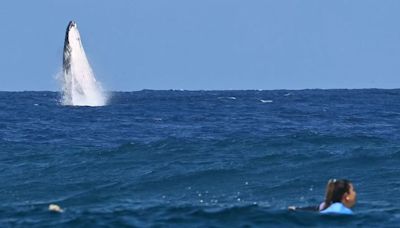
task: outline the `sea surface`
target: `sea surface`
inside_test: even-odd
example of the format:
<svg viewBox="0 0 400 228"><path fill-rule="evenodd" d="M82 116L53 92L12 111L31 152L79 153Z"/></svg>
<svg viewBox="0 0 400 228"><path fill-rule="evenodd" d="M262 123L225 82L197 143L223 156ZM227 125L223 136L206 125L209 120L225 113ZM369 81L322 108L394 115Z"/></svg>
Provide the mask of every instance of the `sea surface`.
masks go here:
<svg viewBox="0 0 400 228"><path fill-rule="evenodd" d="M162 227L325 227L334 226L397 227L400 223L400 90L362 89L358 90L188 91L162 91L112 92L107 106L99 107L62 106L58 92L0 92L0 227L97 227L101 226ZM326 182L331 178L347 178L353 182L358 197L353 216L320 215L314 212L294 212L286 210L290 205L303 206L317 205L323 200ZM48 211L49 204L56 204L65 210L61 213Z"/></svg>

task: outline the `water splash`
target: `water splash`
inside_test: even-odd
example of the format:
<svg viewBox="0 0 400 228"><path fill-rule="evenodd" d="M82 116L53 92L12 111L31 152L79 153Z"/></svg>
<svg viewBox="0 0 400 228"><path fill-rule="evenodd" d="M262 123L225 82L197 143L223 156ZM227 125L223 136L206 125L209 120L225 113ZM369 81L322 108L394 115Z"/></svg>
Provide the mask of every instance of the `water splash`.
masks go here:
<svg viewBox="0 0 400 228"><path fill-rule="evenodd" d="M107 98L99 82L95 79L93 71L89 63L84 50L76 23L72 21L68 24L66 32L64 47L63 66L63 76L61 77L62 87L62 105L85 106L104 106L107 102Z"/></svg>

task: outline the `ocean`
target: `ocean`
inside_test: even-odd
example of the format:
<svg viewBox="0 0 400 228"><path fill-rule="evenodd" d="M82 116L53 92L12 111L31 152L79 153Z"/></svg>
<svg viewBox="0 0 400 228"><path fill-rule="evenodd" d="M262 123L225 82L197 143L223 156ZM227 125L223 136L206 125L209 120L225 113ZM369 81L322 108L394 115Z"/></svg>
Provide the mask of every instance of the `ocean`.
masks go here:
<svg viewBox="0 0 400 228"><path fill-rule="evenodd" d="M58 92L0 92L0 227L44 227L48 226L83 227L111 226L152 227L311 227L347 226L396 227L400 222L400 90L363 89L342 90L201 91L165 91L147 90L132 92L111 92L108 105L100 107L64 106L60 104L61 96ZM345 178L351 180L358 195L353 216L321 215L314 212L288 211L286 207L317 205L323 201L326 182L331 178ZM48 211L49 204L56 204L65 210L61 213Z"/></svg>

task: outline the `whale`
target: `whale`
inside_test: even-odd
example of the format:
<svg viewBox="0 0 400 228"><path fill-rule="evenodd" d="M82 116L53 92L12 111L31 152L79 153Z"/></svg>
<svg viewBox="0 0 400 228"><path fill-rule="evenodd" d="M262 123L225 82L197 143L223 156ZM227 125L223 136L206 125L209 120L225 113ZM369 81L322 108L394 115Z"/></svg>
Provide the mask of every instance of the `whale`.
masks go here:
<svg viewBox="0 0 400 228"><path fill-rule="evenodd" d="M106 104L106 98L100 84L95 77L84 50L76 21L70 21L68 24L65 35L63 55L62 97L62 102L64 105L83 106L102 106Z"/></svg>

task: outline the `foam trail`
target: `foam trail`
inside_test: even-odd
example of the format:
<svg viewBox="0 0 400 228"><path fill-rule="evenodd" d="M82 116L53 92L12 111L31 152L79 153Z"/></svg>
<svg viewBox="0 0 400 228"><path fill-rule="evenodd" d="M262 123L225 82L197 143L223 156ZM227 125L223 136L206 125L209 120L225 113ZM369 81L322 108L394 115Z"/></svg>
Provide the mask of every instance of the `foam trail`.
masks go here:
<svg viewBox="0 0 400 228"><path fill-rule="evenodd" d="M91 68L82 45L80 35L75 22L71 21L68 25L65 38L64 48L63 65L62 88L62 105L85 106L104 106L107 102L107 98L99 82L96 81L94 74Z"/></svg>

